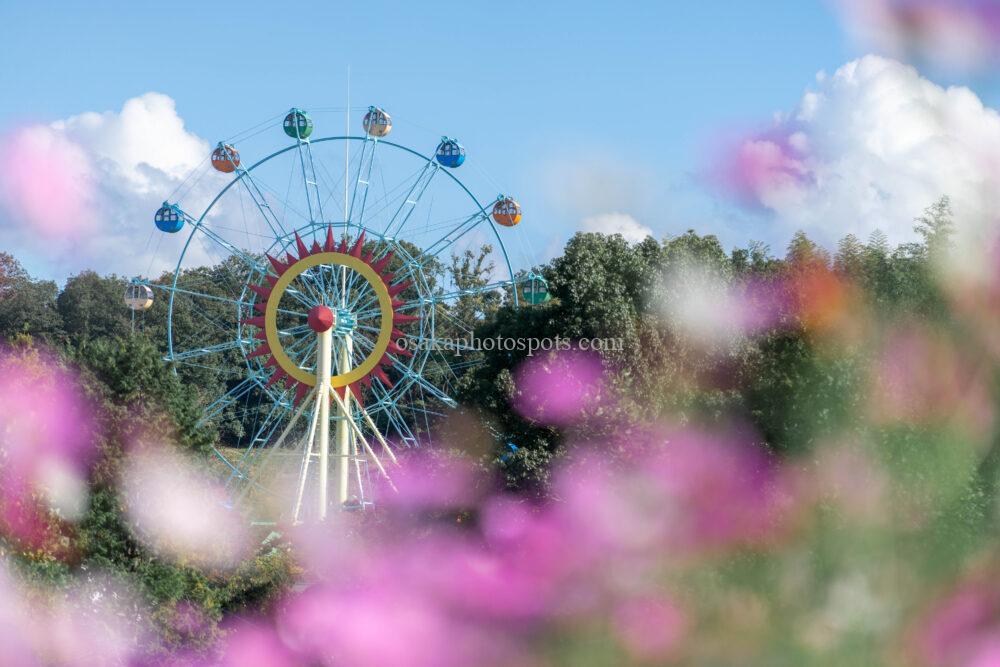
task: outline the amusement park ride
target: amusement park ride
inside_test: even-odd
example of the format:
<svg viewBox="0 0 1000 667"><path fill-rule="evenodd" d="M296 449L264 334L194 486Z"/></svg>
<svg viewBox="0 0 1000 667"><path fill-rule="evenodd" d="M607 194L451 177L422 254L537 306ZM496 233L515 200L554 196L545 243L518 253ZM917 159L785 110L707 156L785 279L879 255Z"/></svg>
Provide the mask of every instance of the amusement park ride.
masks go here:
<svg viewBox="0 0 1000 667"><path fill-rule="evenodd" d="M228 176L200 214L194 215L178 201L165 201L154 217L156 227L168 237L189 230L170 280L133 280L124 297L133 314L151 308L154 289L166 293L169 362L199 366L227 351L239 352L242 365L239 378L229 378L227 391L206 407L206 420L253 401L257 417L245 446L216 450L229 473L228 484L235 501L248 503L269 520L324 520L333 509L364 509L374 504L370 465L392 489L391 468L399 464L394 448L416 446L420 430L439 414L439 405L455 406L449 394L457 362L443 355L440 337L459 299L498 293L512 305L541 303L549 298L544 280L533 272L514 272L502 236L521 221L521 206L504 194L485 207L453 173L466 161L466 150L455 138L443 137L432 157L388 140L393 120L382 108L370 107L362 119L363 136L314 137L314 117L297 107L258 129L254 137L280 124L290 143L248 166L233 140L221 141L208 158L212 170ZM503 277L473 288L448 282L440 268L442 259L489 242ZM224 260L234 273L225 286L201 283L205 253L196 258L199 243L214 260ZM225 306L226 318L209 313L208 304ZM288 181L287 190L274 186L275 174ZM243 225L232 224L236 210L243 214Z"/></svg>

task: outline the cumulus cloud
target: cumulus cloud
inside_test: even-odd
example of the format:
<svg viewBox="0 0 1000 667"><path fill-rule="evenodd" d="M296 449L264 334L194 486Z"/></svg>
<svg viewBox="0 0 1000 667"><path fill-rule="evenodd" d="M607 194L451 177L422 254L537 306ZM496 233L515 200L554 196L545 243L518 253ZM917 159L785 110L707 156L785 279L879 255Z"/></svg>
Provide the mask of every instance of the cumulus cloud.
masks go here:
<svg viewBox="0 0 1000 667"><path fill-rule="evenodd" d="M587 217L582 221L581 226L584 231L608 234L621 234L628 242L638 242L643 240L648 236L653 236L652 229L640 223L630 215L623 213L613 212Z"/></svg>
<svg viewBox="0 0 1000 667"><path fill-rule="evenodd" d="M914 238L913 219L941 195L950 195L960 233L968 244L978 243L994 223L1000 174L996 169L1000 155L1000 116L966 87L941 87L918 74L916 69L886 57L868 56L842 66L832 76L818 75L816 88L806 93L795 111L780 116L771 128L734 143L712 170L713 182L742 203L769 210L790 229L800 228L829 243L851 232L865 238L874 229L883 229L894 243Z"/></svg>
<svg viewBox="0 0 1000 667"><path fill-rule="evenodd" d="M59 278L87 267L122 274L155 273L173 266L169 258L141 252L153 235L152 215L158 206L194 169L204 165L211 144L186 129L171 97L152 92L126 101L119 112L88 112L52 123L18 128L0 139L0 245L21 257L33 258L43 271ZM195 187L208 192L219 188L221 180L210 172Z"/></svg>
<svg viewBox="0 0 1000 667"><path fill-rule="evenodd" d="M546 165L543 181L552 203L560 209L577 214L592 214L596 211L614 211L642 209L655 201L657 188L650 180L646 171L632 164L622 161L619 156L588 155L569 158L559 158Z"/></svg>

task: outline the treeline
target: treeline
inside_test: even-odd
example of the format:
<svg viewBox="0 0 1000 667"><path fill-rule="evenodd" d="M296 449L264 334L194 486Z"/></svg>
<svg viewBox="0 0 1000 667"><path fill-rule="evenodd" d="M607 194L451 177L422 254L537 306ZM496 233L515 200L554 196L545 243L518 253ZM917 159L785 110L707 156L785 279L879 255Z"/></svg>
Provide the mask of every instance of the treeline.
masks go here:
<svg viewBox="0 0 1000 667"><path fill-rule="evenodd" d="M615 400L570 429L556 429L521 419L509 406L521 390L515 383L514 369L525 360L524 352L487 352L481 365L467 372L460 398L491 422L501 454L495 461L512 487L544 487L552 457L562 454L562 442L607 442L628 433L630 424L661 420L697 424L742 419L760 434L761 446L773 452L801 453L856 413L851 410L864 400L871 350L861 344L844 344L833 352L824 331L862 320L868 312L881 321L946 317L936 274L937 257L948 251L954 230L949 200L943 197L914 222L920 241L890 247L885 234L877 230L864 242L848 234L831 253L798 231L780 257L760 242L726 252L716 237L689 232L660 241L650 238L632 245L620 237L591 233L574 235L561 255L542 268L554 299L544 305L518 310L502 309L479 325L480 336L587 338L622 338L621 351L602 351ZM696 310L705 284L724 291L737 301L728 306L782 312L772 321L720 348L688 335L667 304L679 302ZM516 453L502 448L506 441L516 444ZM745 303L755 295L763 303Z"/></svg>
<svg viewBox="0 0 1000 667"><path fill-rule="evenodd" d="M864 241L848 234L831 253L800 232L796 233L781 256L759 242L727 252L715 236L694 233L630 243L615 234L579 233L568 242L562 254L537 270L547 278L552 300L542 305L515 309L501 305L495 294L461 297L445 321L458 322L454 337L474 329L478 337L622 339L620 348L601 352L617 397L616 417L601 413L580 427L593 437L620 426L619 420L677 419L695 421L741 413L764 435L763 445L775 451L798 451L816 439L817 414L833 414L835 407L853 399L842 385L851 381L847 362L832 373L829 357L815 354L817 341L807 317L835 307L822 301L848 298L845 291L882 316L941 316L944 307L934 274L935 258L948 249L954 225L948 199L943 197L914 222L921 241L892 247L878 230ZM82 360L117 347L158 359L166 352L166 298L159 292L151 310L132 319L122 300L126 280L89 271L71 277L60 290L54 282L32 279L11 255L0 254L0 338L31 337ZM515 487L544 480L549 459L559 451L567 433L524 420L509 408L517 390L512 373L525 358L524 351L463 352L456 391L460 404L486 419L496 440L495 463ZM708 351L685 337L662 304L677 299L679 273L731 289L797 283L798 294L783 294L811 302L775 327L743 338L729 349ZM239 351L235 349L210 354L193 364L178 364L179 390L204 405L241 380L246 371ZM218 308L215 319L232 319L231 305L197 302L180 295L174 309L175 340L186 336L205 346L226 341L218 332L198 328L205 309ZM489 284L493 268L486 248L479 255L468 253L434 269L462 288ZM182 278L229 297L242 287L236 260L193 270ZM257 415L230 409L214 421L215 439L238 444Z"/></svg>

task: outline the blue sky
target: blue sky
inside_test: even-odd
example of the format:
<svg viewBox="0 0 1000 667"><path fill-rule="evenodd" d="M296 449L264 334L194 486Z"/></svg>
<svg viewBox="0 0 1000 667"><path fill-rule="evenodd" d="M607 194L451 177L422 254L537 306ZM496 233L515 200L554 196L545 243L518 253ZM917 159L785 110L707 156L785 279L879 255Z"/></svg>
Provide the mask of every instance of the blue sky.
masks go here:
<svg viewBox="0 0 1000 667"><path fill-rule="evenodd" d="M719 234L728 245L761 238L781 248L788 231L771 228L768 216L718 203L692 176L705 165L705 149L717 132L767 121L777 111L794 109L819 70L831 71L866 52L850 42L832 8L825 2L706 0L699 2L406 2L344 3L340 2L2 3L0 7L0 132L27 122L49 122L86 111L118 110L126 99L154 90L172 97L189 131L210 140L233 134L291 106L343 106L347 65L351 65L353 105L379 104L419 126L460 137L483 170L519 197L526 210L525 225L537 225L539 237L549 249L578 228L582 213L551 194L553 180L568 162L600 163L624 179L643 180L643 201L630 205L627 192L612 206L634 216L660 236L691 228Z"/></svg>

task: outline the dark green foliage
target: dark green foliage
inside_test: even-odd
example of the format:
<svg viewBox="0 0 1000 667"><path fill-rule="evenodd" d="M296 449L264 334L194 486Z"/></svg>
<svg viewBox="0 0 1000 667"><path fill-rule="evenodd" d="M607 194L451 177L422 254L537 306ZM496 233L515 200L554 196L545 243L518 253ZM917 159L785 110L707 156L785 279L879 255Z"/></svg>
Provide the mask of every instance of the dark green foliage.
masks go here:
<svg viewBox="0 0 1000 667"><path fill-rule="evenodd" d="M184 448L202 454L207 454L213 443L215 433L199 423L201 418L201 406L192 387L183 383L162 360L157 350L147 338L138 335L125 338L105 338L83 342L75 351L75 359L94 374L107 390L113 405L126 408L136 421L152 421L163 415L170 415L176 441Z"/></svg>
<svg viewBox="0 0 1000 667"><path fill-rule="evenodd" d="M938 258L952 247L952 239L955 229L949 196L944 196L927 208L922 215L915 220L915 230L923 240L923 247L927 255L931 258Z"/></svg>
<svg viewBox="0 0 1000 667"><path fill-rule="evenodd" d="M947 198L940 200L915 222L924 242L891 248L884 234L876 230L865 244L851 234L841 240L833 257L800 231L791 238L784 259L773 258L766 246L756 242L727 254L714 236L700 236L693 231L658 242L651 238L631 245L621 237L579 233L567 243L564 253L542 268L555 300L545 305L517 310L503 308L476 329L479 336L590 338L621 337L622 350L601 353L616 391L627 399L619 406L633 419L711 423L734 413L747 415L769 450L788 453L804 452L844 424L847 417L860 415L869 360L863 350L841 349L832 354L818 350L816 339L796 320L787 320L771 331L743 339L727 349L708 354L681 338L658 305L671 296L671 277L693 269L699 276L735 287L747 281L777 285L817 273L829 281L846 280L874 310L893 318L945 316L945 310L934 273L934 255L947 250L953 227ZM492 414L500 448L509 440L540 453L543 461L558 453L564 432L523 420L507 408L515 388L510 372L526 359L524 352L487 352L480 367L470 370L461 381L460 398ZM519 474L529 487L545 476L534 467L532 455L522 451L514 461L509 456L501 466L509 482ZM590 420L579 428L598 437L607 420Z"/></svg>
<svg viewBox="0 0 1000 667"><path fill-rule="evenodd" d="M33 281L17 260L7 253L0 252L0 339L11 339L19 335L27 335L46 340L54 340L62 333L62 323L56 305L58 290L54 281Z"/></svg>
<svg viewBox="0 0 1000 667"><path fill-rule="evenodd" d="M748 351L741 369L740 392L747 410L769 448L782 452L794 452L808 449L822 437L843 428L849 416L858 414L860 371L864 369L849 355L827 358L817 354L807 337L800 331L787 331L766 336Z"/></svg>
<svg viewBox="0 0 1000 667"><path fill-rule="evenodd" d="M68 279L57 300L58 311L62 319L63 328L69 338L74 341L83 341L96 338L110 338L126 336L130 333L130 312L123 304L126 282L116 276L102 277L92 271L86 271Z"/></svg>

